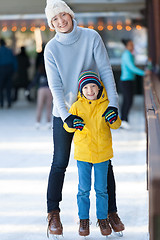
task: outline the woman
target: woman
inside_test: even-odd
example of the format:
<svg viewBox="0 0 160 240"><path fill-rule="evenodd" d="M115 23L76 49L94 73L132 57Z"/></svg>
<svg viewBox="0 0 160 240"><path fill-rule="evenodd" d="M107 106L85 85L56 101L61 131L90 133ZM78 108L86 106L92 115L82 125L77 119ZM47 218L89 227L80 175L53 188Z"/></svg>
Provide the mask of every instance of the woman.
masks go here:
<svg viewBox="0 0 160 240"><path fill-rule="evenodd" d="M125 50L123 53L121 61L121 78L120 76L121 83L121 89L123 97L123 101L121 111L121 118L122 122L121 127L126 129L130 129L130 126L128 122L128 115L132 105L133 99L133 93L134 87L133 85L135 80L135 76L137 75L144 76L147 74L149 74L149 71L148 70L144 71L140 69L135 66L133 53L134 47L133 41L129 39L125 40L124 38L122 41L122 42L125 46Z"/></svg>
<svg viewBox="0 0 160 240"><path fill-rule="evenodd" d="M31 88L32 88L36 86L37 88L37 101L36 118L36 122L35 126L37 130L38 129L41 127L41 122L43 110L45 109L46 115L46 127L47 129L51 129L52 123L51 125L52 107L52 95L48 85L48 83L45 69L44 62L44 57L40 59L39 58L39 62L37 66L37 70L34 78L33 81L29 84L28 89L30 92Z"/></svg>
<svg viewBox="0 0 160 240"><path fill-rule="evenodd" d="M71 145L73 134L65 131L63 127L63 123L66 122L69 127L73 127L73 121L77 116L70 114L68 110L77 99L78 85L77 79L78 79L80 73L86 69L92 69L99 73L101 79L106 89L108 96L110 109L113 111L118 108L118 97L112 71L111 68L106 50L101 38L97 32L90 29L78 27L74 17L74 13L64 1L58 0L48 0L45 11L49 27L56 30L56 36L47 43L44 54L46 71L49 85L54 100L53 113L53 130L54 152L53 161L49 177L47 195L48 217L49 222L48 226L50 234L61 235L63 232L63 228L60 220L59 211L60 213L59 203L62 199L62 190L65 172L68 165ZM111 215L112 226L119 230L124 229L124 226L118 217L115 198L115 183L111 163L109 166L108 180L109 188L109 211ZM104 109L105 114L108 110Z"/></svg>

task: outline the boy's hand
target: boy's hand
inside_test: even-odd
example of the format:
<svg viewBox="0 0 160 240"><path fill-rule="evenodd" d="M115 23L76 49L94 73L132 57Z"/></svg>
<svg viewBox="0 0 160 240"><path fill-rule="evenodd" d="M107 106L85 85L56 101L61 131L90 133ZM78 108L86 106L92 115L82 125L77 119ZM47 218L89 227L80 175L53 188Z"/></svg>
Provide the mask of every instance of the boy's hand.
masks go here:
<svg viewBox="0 0 160 240"><path fill-rule="evenodd" d="M112 124L117 120L118 116L118 109L114 107L108 107L104 113L103 113L102 117L106 117L105 118L106 123L107 121L111 124Z"/></svg>
<svg viewBox="0 0 160 240"><path fill-rule="evenodd" d="M69 128L75 128L81 131L82 131L83 128L85 124L84 123L83 119L80 117L76 115L71 115L67 117L64 122L68 125Z"/></svg>
<svg viewBox="0 0 160 240"><path fill-rule="evenodd" d="M84 125L83 119L76 118L73 120L73 124L74 128L76 128L78 130L82 131L85 124Z"/></svg>

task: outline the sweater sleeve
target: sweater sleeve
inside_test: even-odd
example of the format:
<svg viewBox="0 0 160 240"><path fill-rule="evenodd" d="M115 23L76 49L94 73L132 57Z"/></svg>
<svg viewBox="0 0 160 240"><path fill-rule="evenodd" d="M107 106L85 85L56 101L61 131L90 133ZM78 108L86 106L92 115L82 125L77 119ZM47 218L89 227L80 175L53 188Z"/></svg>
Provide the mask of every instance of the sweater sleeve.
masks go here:
<svg viewBox="0 0 160 240"><path fill-rule="evenodd" d="M98 70L100 77L104 85L107 92L109 103L108 107L109 106L112 106L118 108L118 96L116 88L116 86L113 74L109 60L108 54L104 44L99 34L97 32L97 35L95 39L94 56Z"/></svg>
<svg viewBox="0 0 160 240"><path fill-rule="evenodd" d="M146 75L144 74L146 73L142 70L136 67L135 65L132 57L131 54L125 54L125 63L128 69L135 74L142 76Z"/></svg>
<svg viewBox="0 0 160 240"><path fill-rule="evenodd" d="M72 133L76 131L76 129L74 128L69 128L67 124L64 122L63 126L66 131L70 133ZM75 104L72 104L71 108L69 109L69 113L74 114L72 115L77 115L77 113L76 109Z"/></svg>
<svg viewBox="0 0 160 240"><path fill-rule="evenodd" d="M45 66L47 75L48 83L50 89L54 100L54 103L57 108L61 118L62 118L63 121L70 115L67 110L65 102L63 86L58 70L56 64L54 60L54 55L53 57L52 53L49 48L46 47L44 52Z"/></svg>

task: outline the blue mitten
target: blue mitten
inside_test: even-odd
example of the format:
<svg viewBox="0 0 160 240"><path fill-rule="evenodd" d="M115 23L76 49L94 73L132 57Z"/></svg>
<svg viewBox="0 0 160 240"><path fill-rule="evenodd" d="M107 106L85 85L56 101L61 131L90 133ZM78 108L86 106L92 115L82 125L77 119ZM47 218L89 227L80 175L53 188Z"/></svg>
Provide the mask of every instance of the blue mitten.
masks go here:
<svg viewBox="0 0 160 240"><path fill-rule="evenodd" d="M102 117L106 117L105 118L106 123L107 121L111 124L112 124L117 120L118 116L118 109L114 107L108 107L104 113L103 113Z"/></svg>

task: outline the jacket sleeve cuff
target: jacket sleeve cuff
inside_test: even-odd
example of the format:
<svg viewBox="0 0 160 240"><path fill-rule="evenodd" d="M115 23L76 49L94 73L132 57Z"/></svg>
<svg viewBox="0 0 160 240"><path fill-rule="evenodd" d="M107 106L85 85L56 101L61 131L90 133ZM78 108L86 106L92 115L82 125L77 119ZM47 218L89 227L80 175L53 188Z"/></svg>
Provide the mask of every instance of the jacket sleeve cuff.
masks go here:
<svg viewBox="0 0 160 240"><path fill-rule="evenodd" d="M109 124L110 128L113 129L118 129L121 125L121 118L120 120L119 115L117 119L113 124Z"/></svg>
<svg viewBox="0 0 160 240"><path fill-rule="evenodd" d="M76 131L76 129L74 128L69 128L67 124L64 122L63 127L67 132L72 133Z"/></svg>

